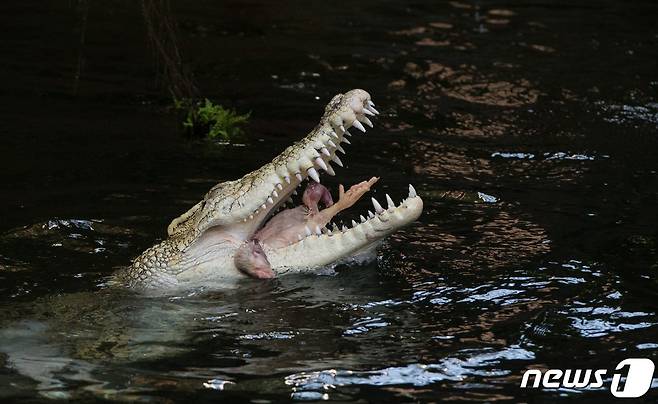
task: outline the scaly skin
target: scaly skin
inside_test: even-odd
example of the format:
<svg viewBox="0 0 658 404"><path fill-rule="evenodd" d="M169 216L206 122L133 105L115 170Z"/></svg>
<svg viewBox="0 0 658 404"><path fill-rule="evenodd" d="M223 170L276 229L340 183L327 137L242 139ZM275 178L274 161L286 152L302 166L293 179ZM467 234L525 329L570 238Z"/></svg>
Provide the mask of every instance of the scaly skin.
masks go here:
<svg viewBox="0 0 658 404"><path fill-rule="evenodd" d="M341 142L347 143L347 129L354 127L365 132L364 124L373 126L367 116L378 114L367 92L358 89L334 96L319 123L305 138L286 149L271 162L237 180L221 183L212 188L201 201L169 225L167 239L145 251L128 267L119 271L113 278L114 283L137 289L161 289L182 288L213 283L228 286L247 276L235 267L234 258L237 249L253 236L278 207L287 201L295 189L308 177L318 181L320 169L334 176L330 161L342 165L336 153L342 151ZM334 264L373 247L382 238L417 219L422 211L423 202L410 185L409 197L396 207L388 197L388 210L374 204L376 213L366 221L349 229L310 235L301 234L302 240L281 248L264 248L274 274L308 271Z"/></svg>

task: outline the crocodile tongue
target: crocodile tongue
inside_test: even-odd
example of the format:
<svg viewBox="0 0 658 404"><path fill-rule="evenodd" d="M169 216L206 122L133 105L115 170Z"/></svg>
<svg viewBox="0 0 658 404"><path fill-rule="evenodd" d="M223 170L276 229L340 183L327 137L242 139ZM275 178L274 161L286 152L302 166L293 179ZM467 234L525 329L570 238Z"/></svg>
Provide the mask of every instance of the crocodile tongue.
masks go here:
<svg viewBox="0 0 658 404"><path fill-rule="evenodd" d="M273 216L253 237L259 240L270 247L276 248L285 246L297 241L300 234L307 235L305 234L313 230L309 226L309 219L315 214L319 212L319 204L321 201L325 208L332 206L333 202L330 192L326 187L314 181L310 181L305 190L302 197L303 205L290 209L285 209Z"/></svg>
<svg viewBox="0 0 658 404"><path fill-rule="evenodd" d="M271 218L259 231L255 233L254 238L260 241L265 246L271 248L281 248L297 242L303 238L312 234L320 235L324 226L339 212L352 206L379 178L374 177L369 180L353 186L346 193L341 185L339 189L340 199L335 204L328 189L319 183L311 181L304 192L302 199L304 204L295 208L283 210ZM319 201L325 206L321 211L318 206Z"/></svg>

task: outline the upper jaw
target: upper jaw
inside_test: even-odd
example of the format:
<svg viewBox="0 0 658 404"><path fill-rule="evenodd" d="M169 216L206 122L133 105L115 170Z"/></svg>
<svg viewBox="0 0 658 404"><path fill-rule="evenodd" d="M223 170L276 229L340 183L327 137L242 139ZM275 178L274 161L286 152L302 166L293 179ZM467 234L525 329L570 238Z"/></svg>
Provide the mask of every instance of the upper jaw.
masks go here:
<svg viewBox="0 0 658 404"><path fill-rule="evenodd" d="M331 163L342 164L337 152L345 153L341 143L350 144L346 137L350 135L348 129L353 127L365 132L365 126L373 126L368 116L374 116L380 113L375 108L370 96L365 90L355 89L343 94L335 95L325 109L325 112L318 125L303 139L293 144L277 156L273 161L235 181L230 184L232 197L216 200L203 209L207 212L199 230L204 231L208 228L220 225L240 228L240 236L247 240L263 224L274 210L286 202L304 179L310 178L320 183L320 173L324 172L335 176Z"/></svg>

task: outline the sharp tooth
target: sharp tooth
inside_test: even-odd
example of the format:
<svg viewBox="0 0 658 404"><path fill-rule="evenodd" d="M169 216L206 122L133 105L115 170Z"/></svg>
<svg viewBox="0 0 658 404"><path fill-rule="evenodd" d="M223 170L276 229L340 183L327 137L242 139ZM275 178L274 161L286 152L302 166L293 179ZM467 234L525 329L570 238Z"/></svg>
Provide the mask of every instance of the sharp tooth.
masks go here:
<svg viewBox="0 0 658 404"><path fill-rule="evenodd" d="M334 148L336 148L336 147L335 143L331 140L329 140L328 139L327 144L330 146Z"/></svg>
<svg viewBox="0 0 658 404"><path fill-rule="evenodd" d="M331 236L333 233L331 229L327 229L327 234Z"/></svg>
<svg viewBox="0 0 658 404"><path fill-rule="evenodd" d="M276 187L280 190L284 189L283 188L282 184L278 183L277 185L276 183Z"/></svg>
<svg viewBox="0 0 658 404"><path fill-rule="evenodd" d="M267 200L268 203L273 204L274 202L272 198L273 197L268 197Z"/></svg>
<svg viewBox="0 0 658 404"><path fill-rule="evenodd" d="M388 194L385 194L388 206L388 209L395 208L395 205L393 201Z"/></svg>
<svg viewBox="0 0 658 404"><path fill-rule="evenodd" d="M371 199L371 200L376 212L378 213L378 214L383 212L384 210L379 203L373 196Z"/></svg>
<svg viewBox="0 0 658 404"><path fill-rule="evenodd" d="M261 207L264 211L266 208L267 208L265 204L262 204Z"/></svg>
<svg viewBox="0 0 658 404"><path fill-rule="evenodd" d="M291 183L291 181L289 176L284 176L285 181L289 184Z"/></svg>
<svg viewBox="0 0 658 404"><path fill-rule="evenodd" d="M297 179L299 182L303 181L303 177L302 177L301 173L296 173L295 175Z"/></svg>
<svg viewBox="0 0 658 404"><path fill-rule="evenodd" d="M351 143L347 138L343 138L343 142L345 142L347 144L351 144Z"/></svg>
<svg viewBox="0 0 658 404"><path fill-rule="evenodd" d="M367 109L374 113L375 115L379 115L380 114L378 110L376 110L373 106L369 106Z"/></svg>
<svg viewBox="0 0 658 404"><path fill-rule="evenodd" d="M344 154L346 154L345 150L339 145L337 146L337 150Z"/></svg>
<svg viewBox="0 0 658 404"><path fill-rule="evenodd" d="M353 220L350 222L352 223L352 227L356 227L358 224Z"/></svg>
<svg viewBox="0 0 658 404"><path fill-rule="evenodd" d="M315 161L318 166L324 170L327 171L327 167L323 159L319 157L318 157ZM318 180L317 182L319 182Z"/></svg>
<svg viewBox="0 0 658 404"><path fill-rule="evenodd" d="M328 162L327 165L327 169L325 170L329 175L334 176L335 176L336 173L335 172L333 169L333 168Z"/></svg>
<svg viewBox="0 0 658 404"><path fill-rule="evenodd" d="M375 107L374 101L373 103L371 100L368 100L368 105L371 107Z"/></svg>
<svg viewBox="0 0 658 404"><path fill-rule="evenodd" d="M339 126L339 127L344 134L346 131L345 127L342 125Z"/></svg>
<svg viewBox="0 0 658 404"><path fill-rule="evenodd" d="M254 214L250 215L249 216L250 221L252 219L253 219L254 216L252 215Z"/></svg>
<svg viewBox="0 0 658 404"><path fill-rule="evenodd" d="M339 231L339 230L338 226L334 223L331 223L333 231Z"/></svg>
<svg viewBox="0 0 658 404"><path fill-rule="evenodd" d="M315 230L316 235L321 235L322 233L322 232L319 226L316 225Z"/></svg>
<svg viewBox="0 0 658 404"><path fill-rule="evenodd" d="M333 161L341 167L343 167L343 163L342 162L337 155L333 155L335 156L332 158L332 162Z"/></svg>
<svg viewBox="0 0 658 404"><path fill-rule="evenodd" d="M331 154L327 148L325 147L324 146L321 150L322 153L327 156L330 156ZM329 142L331 142L330 140Z"/></svg>
<svg viewBox="0 0 658 404"><path fill-rule="evenodd" d="M363 110L364 114L372 116L376 115L375 114L367 108L364 108Z"/></svg>
<svg viewBox="0 0 658 404"><path fill-rule="evenodd" d="M336 138L340 138L339 137L336 133L336 132L332 130L332 131L329 132L329 134Z"/></svg>
<svg viewBox="0 0 658 404"><path fill-rule="evenodd" d="M292 191L293 196L294 195L297 195L298 193L296 189ZM292 202L292 198L290 198L291 200Z"/></svg>
<svg viewBox="0 0 658 404"><path fill-rule="evenodd" d="M416 190L414 188L410 183L409 186L409 195L407 195L411 198L413 198L417 196Z"/></svg>
<svg viewBox="0 0 658 404"><path fill-rule="evenodd" d="M363 119L364 123L365 123L372 128L373 126L372 122L366 117L364 115Z"/></svg>
<svg viewBox="0 0 658 404"><path fill-rule="evenodd" d="M276 190L272 190L274 191L272 193L273 197L277 198L278 196L278 194Z"/></svg>
<svg viewBox="0 0 658 404"><path fill-rule="evenodd" d="M353 124L352 122L352 126L353 126L365 133L366 131L365 127L357 120L354 120Z"/></svg>
<svg viewBox="0 0 658 404"><path fill-rule="evenodd" d="M374 213L369 210L368 211L368 216L369 218L373 218L375 217Z"/></svg>
<svg viewBox="0 0 658 404"><path fill-rule="evenodd" d="M344 225L342 225L341 231L344 232L345 232L349 229Z"/></svg>
<svg viewBox="0 0 658 404"><path fill-rule="evenodd" d="M344 134L346 136L350 136L351 138L352 134L350 132L346 130Z"/></svg>
<svg viewBox="0 0 658 404"><path fill-rule="evenodd" d="M362 215L360 215L360 219L363 224L366 220L366 218Z"/></svg>
<svg viewBox="0 0 658 404"><path fill-rule="evenodd" d="M311 229L307 226L305 226L305 232L307 236L310 236L312 234Z"/></svg>
<svg viewBox="0 0 658 404"><path fill-rule="evenodd" d="M315 181L315 182L320 183L320 180L319 175L315 169L315 168L312 167L307 170L308 175Z"/></svg>

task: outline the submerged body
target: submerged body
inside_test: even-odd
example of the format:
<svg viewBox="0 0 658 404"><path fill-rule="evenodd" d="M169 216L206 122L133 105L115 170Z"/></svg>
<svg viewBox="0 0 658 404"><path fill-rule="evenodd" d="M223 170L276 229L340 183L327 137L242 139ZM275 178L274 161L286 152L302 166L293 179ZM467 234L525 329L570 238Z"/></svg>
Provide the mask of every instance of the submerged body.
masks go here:
<svg viewBox="0 0 658 404"><path fill-rule="evenodd" d="M271 162L235 181L223 182L212 188L201 201L169 225L168 238L147 250L128 267L115 274L113 281L132 288L147 289L179 288L214 282L227 285L245 277L270 278L283 273L308 271L334 264L371 248L387 235L417 219L422 211L423 202L410 185L408 197L396 206L387 194L386 210L373 198L374 213L368 211L368 217L350 227L328 229L327 225L341 211L350 207L370 189L379 178L374 178L351 187L347 192L340 186L338 199L335 204L329 190L320 184L320 171L335 175L330 163L342 164L337 152L345 153L340 143L347 143L348 129L353 126L365 133L364 125L373 126L368 117L378 114L367 91L353 90L334 97L327 106L320 122L310 134L285 150ZM303 205L274 214L308 177L308 183L302 199Z"/></svg>

